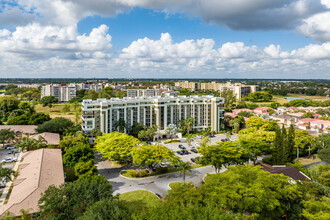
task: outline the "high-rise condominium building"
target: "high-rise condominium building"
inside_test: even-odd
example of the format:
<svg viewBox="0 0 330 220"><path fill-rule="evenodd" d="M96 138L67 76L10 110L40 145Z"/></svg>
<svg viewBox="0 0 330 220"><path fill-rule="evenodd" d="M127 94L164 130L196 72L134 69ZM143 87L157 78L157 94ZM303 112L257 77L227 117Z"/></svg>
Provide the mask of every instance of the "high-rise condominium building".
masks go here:
<svg viewBox="0 0 330 220"><path fill-rule="evenodd" d="M53 96L58 99L59 102L66 102L70 100L72 98L76 96L76 87L73 85L66 86L62 86L58 84L51 84L43 86L42 85L41 92L41 98L43 98L45 96Z"/></svg>
<svg viewBox="0 0 330 220"><path fill-rule="evenodd" d="M93 90L97 92L102 91L102 84L89 84L79 83L75 84L73 83L68 85L52 84L42 86L41 91L41 98L45 96L53 96L59 100L59 102L66 102L70 100L72 98L76 96L76 91L79 90L83 89L88 90Z"/></svg>
<svg viewBox="0 0 330 220"><path fill-rule="evenodd" d="M130 127L137 123L141 123L146 126L150 127L156 125L161 130L165 130L170 124L174 124L178 125L180 121L192 117L194 120L194 124L192 128L198 130L204 130L210 128L216 132L222 129L224 116L223 107L224 99L222 98L210 96L204 96L200 97L196 96L161 97L142 97L132 98L126 97L123 99L113 98L108 100L104 99L99 99L95 101L89 100L83 100L82 105L82 119L83 123L82 127L83 131L88 133L95 128L100 130L104 133L109 133L113 131L119 131L118 122L124 120L126 124ZM123 132L128 132L125 128Z"/></svg>
<svg viewBox="0 0 330 220"><path fill-rule="evenodd" d="M191 90L195 90L199 89L204 90L208 90L219 91L220 93L228 90L233 91L233 93L236 97L237 100L241 100L242 97L255 92L257 91L257 86L253 85L246 85L239 83L233 83L229 82L225 83L220 83L214 82L208 83L190 82L186 81L184 82L176 82L175 85L184 88Z"/></svg>

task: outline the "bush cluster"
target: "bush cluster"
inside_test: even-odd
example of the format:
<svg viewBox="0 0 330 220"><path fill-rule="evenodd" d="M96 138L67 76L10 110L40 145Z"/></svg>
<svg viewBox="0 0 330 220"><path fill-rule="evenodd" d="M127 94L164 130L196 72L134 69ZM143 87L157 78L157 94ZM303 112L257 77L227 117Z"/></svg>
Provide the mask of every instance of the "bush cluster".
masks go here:
<svg viewBox="0 0 330 220"><path fill-rule="evenodd" d="M164 142L164 144L175 143L179 143L182 141L178 140L168 140Z"/></svg>
<svg viewBox="0 0 330 220"><path fill-rule="evenodd" d="M137 170L132 170L129 172L130 176L134 177L138 177L142 178L140 177L145 177L149 175L149 171L147 170L135 171Z"/></svg>

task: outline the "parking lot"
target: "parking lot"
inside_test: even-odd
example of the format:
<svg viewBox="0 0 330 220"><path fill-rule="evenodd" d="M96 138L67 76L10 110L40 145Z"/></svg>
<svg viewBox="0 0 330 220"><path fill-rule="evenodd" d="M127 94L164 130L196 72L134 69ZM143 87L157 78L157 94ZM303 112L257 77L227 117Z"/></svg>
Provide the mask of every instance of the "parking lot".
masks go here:
<svg viewBox="0 0 330 220"><path fill-rule="evenodd" d="M201 157L201 154L192 152L191 149L195 148L196 150L199 145L199 143L201 139L201 137L195 137L191 142L190 146L185 142L185 138L181 139L181 143L177 143L163 144L167 147L175 152L183 150L179 148L179 145L183 145L189 153L189 154L184 155L180 155L176 153L176 155L180 157L182 161L192 163L191 158ZM216 134L214 137L210 137L210 145L216 144L217 142L221 142L221 139L225 139L226 138L226 134ZM237 136L233 134L231 137L231 140L237 140Z"/></svg>
<svg viewBox="0 0 330 220"><path fill-rule="evenodd" d="M11 153L16 150L14 149L6 149L2 148L2 147L1 145L0 152L0 162L1 162L7 158L17 158L19 153L19 152L14 153L16 154ZM4 167L7 167L12 168L13 166L12 164L8 165L5 164Z"/></svg>

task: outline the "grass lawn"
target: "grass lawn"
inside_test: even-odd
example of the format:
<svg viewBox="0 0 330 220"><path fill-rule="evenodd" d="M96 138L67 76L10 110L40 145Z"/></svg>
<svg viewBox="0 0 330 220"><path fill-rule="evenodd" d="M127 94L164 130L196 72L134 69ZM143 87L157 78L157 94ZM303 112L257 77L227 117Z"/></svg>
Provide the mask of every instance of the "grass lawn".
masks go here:
<svg viewBox="0 0 330 220"><path fill-rule="evenodd" d="M161 200L154 194L148 191L144 190L135 190L137 191L133 191L125 193L119 195L119 200L123 202L133 213L140 212L141 212L146 209L156 207L161 203Z"/></svg>
<svg viewBox="0 0 330 220"><path fill-rule="evenodd" d="M70 107L70 111L68 112L63 112L63 108L65 104L54 104L52 108L46 107L42 107L42 105L37 105L36 104L35 109L38 114L39 112L42 113L49 114L51 118L59 117L63 117L75 122L75 112L74 107L72 104ZM81 120L80 116L81 114L79 112L79 120L78 122L82 121ZM79 109L80 107L81 106L76 107Z"/></svg>
<svg viewBox="0 0 330 220"><path fill-rule="evenodd" d="M330 99L329 97L319 96L311 96L300 94L287 94L287 96L273 95L273 100L280 103L281 104L283 104L289 102L289 101L285 99L285 97L289 97L300 98L308 99L314 101L323 101L328 100Z"/></svg>
<svg viewBox="0 0 330 220"><path fill-rule="evenodd" d="M302 157L298 159L301 164L301 165L305 165L320 161L320 157L319 159L317 154L313 154L311 158L303 157Z"/></svg>

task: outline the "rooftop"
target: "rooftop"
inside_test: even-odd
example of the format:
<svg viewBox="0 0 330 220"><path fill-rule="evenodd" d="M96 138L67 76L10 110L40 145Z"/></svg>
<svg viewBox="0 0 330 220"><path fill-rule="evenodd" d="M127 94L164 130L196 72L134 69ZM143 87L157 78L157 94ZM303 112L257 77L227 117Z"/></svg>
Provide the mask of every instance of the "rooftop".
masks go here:
<svg viewBox="0 0 330 220"><path fill-rule="evenodd" d="M263 168L263 170L267 171L274 174L282 174L291 178L294 180L307 181L308 181L311 179L308 177L296 168L292 166L272 166L267 164L261 163L260 164Z"/></svg>
<svg viewBox="0 0 330 220"><path fill-rule="evenodd" d="M7 204L3 205L0 209L0 216L9 211L12 216L20 216L20 210L25 209L30 214L38 211L38 202L41 196L50 185L58 186L64 183L64 175L61 150L59 149L41 149L33 151L29 151L22 156L22 162L20 162L18 175L14 181L13 185L14 185Z"/></svg>
<svg viewBox="0 0 330 220"><path fill-rule="evenodd" d="M0 125L0 130L3 129L9 129L14 131L15 132L25 133L30 134L36 133L36 130L37 126L35 125Z"/></svg>
<svg viewBox="0 0 330 220"><path fill-rule="evenodd" d="M44 133L37 134L30 136L30 138L38 140L38 139L40 136L44 138L47 142L48 145L59 145L60 139L60 135L57 133L44 132Z"/></svg>

